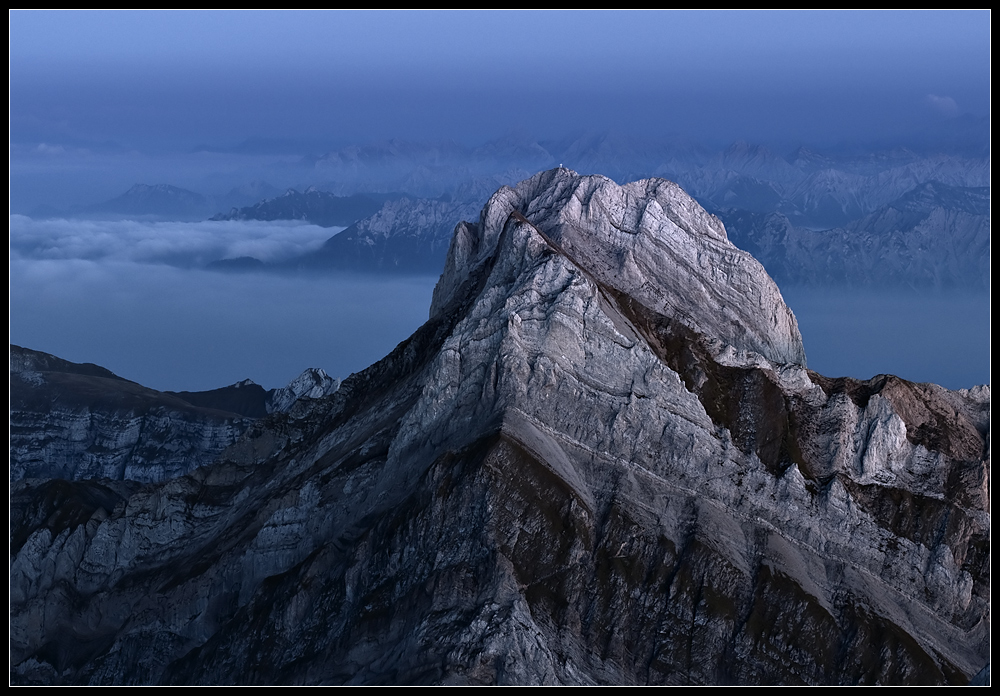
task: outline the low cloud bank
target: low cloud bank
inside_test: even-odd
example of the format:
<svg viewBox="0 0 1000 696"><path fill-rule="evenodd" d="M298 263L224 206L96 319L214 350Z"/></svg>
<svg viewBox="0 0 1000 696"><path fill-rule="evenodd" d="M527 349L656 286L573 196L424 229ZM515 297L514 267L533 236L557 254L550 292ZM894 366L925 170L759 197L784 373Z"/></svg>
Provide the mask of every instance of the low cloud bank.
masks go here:
<svg viewBox="0 0 1000 696"><path fill-rule="evenodd" d="M207 221L191 223L176 222L106 221L63 219L36 220L22 215L10 215L10 243L12 256L43 260L79 260L129 262L147 264L166 264L181 267L200 267L217 260L245 257L253 257L267 263L282 261L319 248L324 242L343 228L326 228L294 221Z"/></svg>

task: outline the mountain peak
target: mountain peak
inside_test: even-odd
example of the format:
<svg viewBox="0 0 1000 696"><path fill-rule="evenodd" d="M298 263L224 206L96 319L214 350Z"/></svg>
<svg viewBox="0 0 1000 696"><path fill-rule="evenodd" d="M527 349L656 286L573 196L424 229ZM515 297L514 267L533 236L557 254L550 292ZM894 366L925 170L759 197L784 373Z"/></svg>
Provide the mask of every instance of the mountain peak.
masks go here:
<svg viewBox="0 0 1000 696"><path fill-rule="evenodd" d="M475 222L458 224L428 322L384 359L334 386L317 370L289 385L305 399L256 423L214 462L182 476L117 496L95 495L95 481L41 486L26 480L12 493L11 674L22 683L651 683L966 683L989 661L989 390L959 393L882 374L870 380L830 379L806 370L795 320L759 264L729 243L722 225L669 180L651 179L620 186L608 179L556 168L496 192Z"/></svg>
<svg viewBox="0 0 1000 696"><path fill-rule="evenodd" d="M805 364L805 354L795 318L774 283L754 258L731 244L719 219L708 213L676 184L664 179L647 179L620 185L603 176L583 176L562 167L540 173L514 187L503 187L489 200L477 223L462 223L456 230L442 278L435 290L431 316L442 310L469 274L496 255L504 235L533 234L541 241L540 250L564 255L603 291L621 294L664 316L672 317L721 351L728 345L738 352L754 352L775 363Z"/></svg>

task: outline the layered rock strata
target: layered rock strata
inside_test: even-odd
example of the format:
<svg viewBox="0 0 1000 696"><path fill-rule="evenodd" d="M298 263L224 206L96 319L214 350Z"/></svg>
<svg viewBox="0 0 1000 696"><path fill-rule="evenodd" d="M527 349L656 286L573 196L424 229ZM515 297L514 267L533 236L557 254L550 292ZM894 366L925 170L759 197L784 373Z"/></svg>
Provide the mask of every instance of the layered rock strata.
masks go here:
<svg viewBox="0 0 1000 696"><path fill-rule="evenodd" d="M808 370L794 317L759 264L728 242L723 226L672 183L653 179L622 185L558 168L496 192L476 222L458 225L427 323L385 359L346 380L335 394L259 420L212 464L168 481L133 490L85 481L35 483L15 488L12 518L12 679L18 683L669 684L968 683L989 657L989 387L959 392L882 375L867 381L826 378Z"/></svg>
<svg viewBox="0 0 1000 696"><path fill-rule="evenodd" d="M10 345L10 481L30 478L79 480L108 479L153 483L175 478L210 463L238 439L254 421L274 411L288 410L300 398L319 398L335 391L340 383L319 369L308 369L284 388L267 390L249 380L216 390L197 392L160 392L124 379L97 365L73 363L42 352Z"/></svg>

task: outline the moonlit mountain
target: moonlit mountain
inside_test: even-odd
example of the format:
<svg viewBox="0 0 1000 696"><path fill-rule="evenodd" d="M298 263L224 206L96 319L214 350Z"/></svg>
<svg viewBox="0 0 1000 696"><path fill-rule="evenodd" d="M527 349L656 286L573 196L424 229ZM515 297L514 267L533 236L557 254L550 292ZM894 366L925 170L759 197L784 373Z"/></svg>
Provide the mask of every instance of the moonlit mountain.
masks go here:
<svg viewBox="0 0 1000 696"><path fill-rule="evenodd" d="M12 684L988 684L990 650L990 11L879 12L352 12L10 12L10 283L11 675Z"/></svg>
<svg viewBox="0 0 1000 696"><path fill-rule="evenodd" d="M727 241L725 227L672 182L652 178L620 187L608 179L557 168L495 193L477 219L457 226L426 324L377 364L345 381L333 395L299 399L289 410L256 422L211 464L142 488L128 481L23 479L12 491L12 676L16 683L118 684L173 683L471 684L968 683L989 661L989 387L956 392L883 374L865 382L810 372L795 317L760 264Z"/></svg>

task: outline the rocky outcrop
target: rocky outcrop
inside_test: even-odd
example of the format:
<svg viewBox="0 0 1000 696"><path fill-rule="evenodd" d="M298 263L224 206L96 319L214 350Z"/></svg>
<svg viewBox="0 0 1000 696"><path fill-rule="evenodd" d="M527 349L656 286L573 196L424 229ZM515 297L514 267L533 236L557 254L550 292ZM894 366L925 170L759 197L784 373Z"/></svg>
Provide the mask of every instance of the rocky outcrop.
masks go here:
<svg viewBox="0 0 1000 696"><path fill-rule="evenodd" d="M757 261L728 242L721 221L707 213L675 184L659 178L620 186L602 177L566 177L556 169L528 180L514 189L503 187L489 202L476 225L459 225L441 282L435 291L431 314L443 310L472 268L497 255L502 232L510 218L530 226L554 252L576 264L591 282L613 295L625 296L665 316L672 316L702 337L738 351L755 351L776 362L805 364L805 356L795 318L782 300L777 288Z"/></svg>
<svg viewBox="0 0 1000 696"><path fill-rule="evenodd" d="M335 392L340 387L340 380L330 377L324 370L316 368L309 368L292 381L285 387L269 391L266 399L265 406L268 413L283 412L290 410L295 403L301 399L321 399Z"/></svg>
<svg viewBox="0 0 1000 696"><path fill-rule="evenodd" d="M178 477L214 460L223 450L234 443L253 421L271 412L288 410L299 398L320 398L336 390L340 383L321 370L309 369L284 388L268 391L248 380L220 389L201 392L160 392L124 379L97 365L72 363L45 353L10 345L10 474L12 482L29 478L130 480L148 484Z"/></svg>
<svg viewBox="0 0 1000 696"><path fill-rule="evenodd" d="M476 222L457 227L427 323L385 359L346 380L336 393L257 422L210 466L138 490L92 482L30 482L14 486L11 547L12 679L18 683L230 683L659 684L968 683L989 657L989 388L957 392L882 375L867 381L827 378L807 370L795 319L758 263L728 242L723 226L669 181L652 180L623 185L558 169L496 192Z"/></svg>

